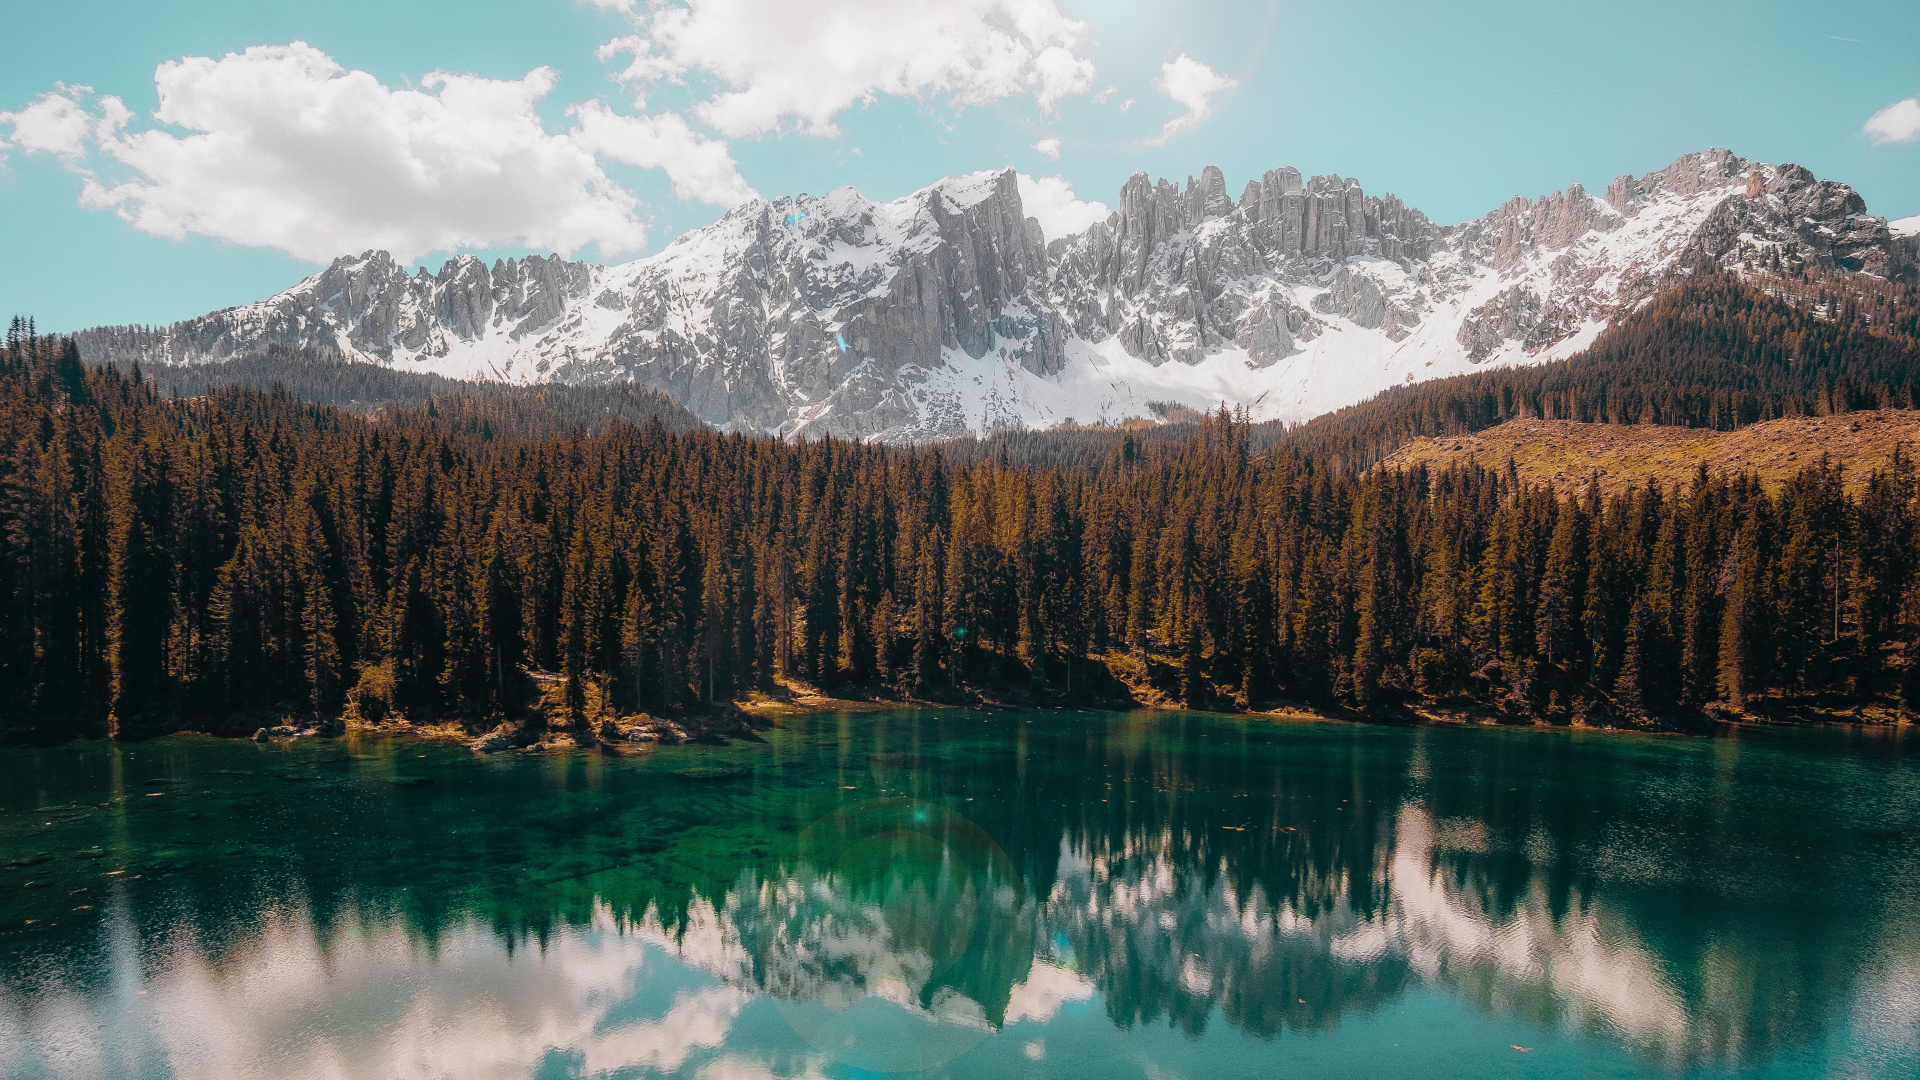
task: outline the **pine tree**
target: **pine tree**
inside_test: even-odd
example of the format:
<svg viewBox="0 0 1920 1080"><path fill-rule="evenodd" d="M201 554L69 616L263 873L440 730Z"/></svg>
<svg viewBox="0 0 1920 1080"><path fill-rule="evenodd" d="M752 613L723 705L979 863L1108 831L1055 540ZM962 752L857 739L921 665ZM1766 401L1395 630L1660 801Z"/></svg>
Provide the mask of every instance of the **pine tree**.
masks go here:
<svg viewBox="0 0 1920 1080"><path fill-rule="evenodd" d="M523 646L521 620L522 604L512 572L506 528L496 519L481 558L480 567L473 584L475 603L475 643L480 652L482 689L477 692L470 686L466 691L467 698L491 712L502 712L508 707L509 681L517 682Z"/></svg>
<svg viewBox="0 0 1920 1080"><path fill-rule="evenodd" d="M171 688L166 655L167 632L173 616L173 555L169 543L171 484L169 461L164 449L149 444L134 450L116 510L112 641L115 691L114 714L121 725L135 725L140 721L153 722L149 713L167 708Z"/></svg>
<svg viewBox="0 0 1920 1080"><path fill-rule="evenodd" d="M1711 504L1696 498L1696 506L1686 531L1686 584L1681 615L1681 699L1684 704L1697 706L1713 699L1717 689L1716 661L1719 649L1720 596L1715 592L1718 576L1718 546Z"/></svg>
<svg viewBox="0 0 1920 1080"><path fill-rule="evenodd" d="M1649 712L1646 683L1643 668L1643 645L1651 622L1646 604L1636 601L1629 616L1621 663L1613 685L1615 700L1629 717L1643 717Z"/></svg>
<svg viewBox="0 0 1920 1080"><path fill-rule="evenodd" d="M1729 558L1734 562L1734 580L1727 594L1721 621L1718 666L1718 684L1721 695L1737 710L1745 711L1749 697L1755 689L1757 644L1762 614L1767 605L1762 589L1762 573L1758 539L1751 526L1737 533Z"/></svg>
<svg viewBox="0 0 1920 1080"><path fill-rule="evenodd" d="M883 593L873 610L870 631L876 654L876 671L882 682L890 682L894 675L893 654L894 650L896 614L890 593Z"/></svg>
<svg viewBox="0 0 1920 1080"><path fill-rule="evenodd" d="M340 707L342 695L337 623L332 598L333 591L329 576L330 552L317 520L310 510L298 521L298 558L299 625L302 659L300 674L307 707L317 715L332 713Z"/></svg>
<svg viewBox="0 0 1920 1080"><path fill-rule="evenodd" d="M1571 660L1577 648L1577 629L1582 619L1580 605L1582 591L1579 570L1584 558L1581 542L1584 532L1578 509L1571 502L1558 511L1541 579L1535 618L1535 640L1537 648L1549 664L1565 663Z"/></svg>

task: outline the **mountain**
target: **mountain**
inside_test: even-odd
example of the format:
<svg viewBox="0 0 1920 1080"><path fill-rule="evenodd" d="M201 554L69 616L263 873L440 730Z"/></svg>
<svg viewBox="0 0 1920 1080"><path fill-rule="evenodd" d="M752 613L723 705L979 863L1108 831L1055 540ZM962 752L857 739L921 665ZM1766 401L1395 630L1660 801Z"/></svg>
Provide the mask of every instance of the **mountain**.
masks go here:
<svg viewBox="0 0 1920 1080"><path fill-rule="evenodd" d="M383 251L343 259L273 298L160 328L99 328L78 335L89 361L191 364L228 359L273 343L334 346L349 357L454 378L578 384L632 383L668 394L705 422L734 430L907 440L1143 416L1169 403L1203 410L1233 402L1259 420L1305 420L1403 383L1570 356L1615 319L1681 280L1717 267L1766 276L1907 276L1920 259L1920 240L1868 213L1858 193L1794 165L1769 165L1711 149L1640 177L1622 176L1597 197L1577 185L1534 201L1517 197L1479 219L1443 227L1392 195L1369 196L1355 179L1276 169L1247 184L1236 201L1217 167L1179 185L1134 174L1109 218L1076 235L1048 239L1024 210L1013 170L950 178L899 199L877 203L850 189L746 204L645 259L603 267L548 256L486 263L464 255L411 275Z"/></svg>

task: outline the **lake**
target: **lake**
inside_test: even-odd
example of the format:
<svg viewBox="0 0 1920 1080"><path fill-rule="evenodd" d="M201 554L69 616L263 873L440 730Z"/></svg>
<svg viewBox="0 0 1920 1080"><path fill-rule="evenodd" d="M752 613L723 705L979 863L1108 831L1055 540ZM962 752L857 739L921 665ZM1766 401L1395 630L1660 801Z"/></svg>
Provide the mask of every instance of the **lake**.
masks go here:
<svg viewBox="0 0 1920 1080"><path fill-rule="evenodd" d="M197 737L5 750L0 775L0 1072L8 1078L483 1077L1085 1077L1883 1077L1920 1075L1920 740L1913 731L1758 728L1719 738L1273 721L1206 714L929 710L791 717L757 742L659 747L642 754L492 755L400 737L249 743Z"/></svg>

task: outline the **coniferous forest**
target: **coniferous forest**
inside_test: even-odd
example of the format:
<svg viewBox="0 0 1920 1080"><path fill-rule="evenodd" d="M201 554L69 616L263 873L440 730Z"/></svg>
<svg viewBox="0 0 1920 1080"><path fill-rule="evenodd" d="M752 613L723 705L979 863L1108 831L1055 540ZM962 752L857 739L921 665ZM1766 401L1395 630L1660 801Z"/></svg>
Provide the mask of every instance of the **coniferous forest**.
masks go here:
<svg viewBox="0 0 1920 1080"><path fill-rule="evenodd" d="M1223 412L1182 428L1030 434L948 446L886 447L826 440L796 443L695 429L661 403L641 422L527 409L510 395L441 399L362 416L274 390L214 385L176 397L143 372L86 367L72 341L14 332L0 358L0 721L16 736L246 729L267 713L433 717L485 727L523 711L537 681L564 686L566 714L699 711L777 684L938 700L1117 701L1127 695L1214 709L1297 704L1394 719L1432 710L1551 723L1685 726L1717 713L1800 715L1920 708L1920 487L1905 457L1860 480L1818 459L1781 486L1738 475L1564 498L1499 469L1388 472L1355 464L1395 432L1450 417L1464 426L1526 413L1525 380L1567 418L1622 408L1621 379L1676 389L1633 399L1676 420L1731 425L1794 411L1911 404L1914 337L1847 312L1821 319L1729 282L1691 285L1610 331L1581 364L1612 363L1587 379L1575 365L1496 373L1390 395L1340 428L1276 434ZM1714 311L1737 363L1702 365L1712 331Z"/></svg>

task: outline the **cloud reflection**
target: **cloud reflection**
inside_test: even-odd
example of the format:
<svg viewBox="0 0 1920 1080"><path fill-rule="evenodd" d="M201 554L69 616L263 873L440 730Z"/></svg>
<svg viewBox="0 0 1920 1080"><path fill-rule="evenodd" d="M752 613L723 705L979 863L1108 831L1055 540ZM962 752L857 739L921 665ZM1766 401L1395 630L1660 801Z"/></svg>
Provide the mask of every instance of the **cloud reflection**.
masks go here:
<svg viewBox="0 0 1920 1080"><path fill-rule="evenodd" d="M1181 756L1130 728L1066 780L1040 777L1012 756L987 780L1010 792L977 823L932 800L831 801L811 828L749 832L737 849L711 841L645 863L617 850L630 791L546 806L529 827L555 855L502 890L426 892L430 875L293 874L292 889L195 893L196 875L112 893L76 954L101 959L101 971L62 963L49 935L31 980L12 967L0 985L0 1075L11 1077L482 1077L662 1075L731 1080L908 1070L946 1063L951 1076L1138 1063L1145 1028L1222 1041L1315 1034L1320 1053L1360 1051L1329 1036L1409 1000L1537 1027L1542 1037L1594 1035L1654 1071L1754 1068L1793 1054L1835 1076L1883 1075L1916 1058L1920 944L1899 904L1830 909L1831 920L1788 919L1744 868L1599 800L1615 785L1564 786L1546 811L1524 803L1514 776L1475 774L1417 749L1372 771L1324 767L1326 757ZM633 812L696 819L794 797L792 786L701 783L688 799ZM1880 862L1882 880L1912 880L1913 859L1889 843ZM1683 883L1712 902L1676 915L1670 899ZM502 827L483 835L516 858L522 837ZM1695 798L1682 779L1661 778L1661 798ZM1749 832L1744 852L1794 846ZM1137 1036L1088 1042L1089 1032L1118 1026Z"/></svg>
<svg viewBox="0 0 1920 1080"><path fill-rule="evenodd" d="M1064 837L1054 886L1043 902L1010 890L973 896L954 878L858 881L805 868L768 881L747 873L717 901L698 896L671 927L657 913L624 926L605 905L540 948L509 949L494 930L470 921L426 943L397 925L340 925L323 935L299 912L270 913L241 948L213 963L191 940L175 939L142 954L122 905L106 922L115 975L110 995L63 992L0 999L9 1071L78 1078L143 1071L142 1062L183 1080L247 1077L525 1077L549 1053L571 1056L578 1074L677 1073L692 1063L714 1080L774 1075L769 1065L729 1047L736 1019L761 996L837 1014L878 1005L936 1031L970 1033L961 1050L1004 1025L1045 1026L1067 1004L1103 999L1109 1014L1124 1022L1163 1016L1196 1032L1215 1011L1261 1034L1330 1024L1343 1011L1372 1009L1417 983L1458 985L1495 1007L1554 1007L1574 1026L1600 1024L1663 1055L1688 1041L1689 1012L1650 954L1602 904L1584 898L1557 918L1540 889L1499 919L1473 893L1454 888L1438 858L1463 833L1410 804L1399 812L1383 874L1387 903L1364 915L1343 894L1315 914L1181 864L1178 837L1136 838L1119 851ZM996 956L934 957L954 918L990 923L991 935L957 935ZM658 1015L634 1016L635 997L660 986L678 987ZM999 980L946 979L968 964L1000 973Z"/></svg>

